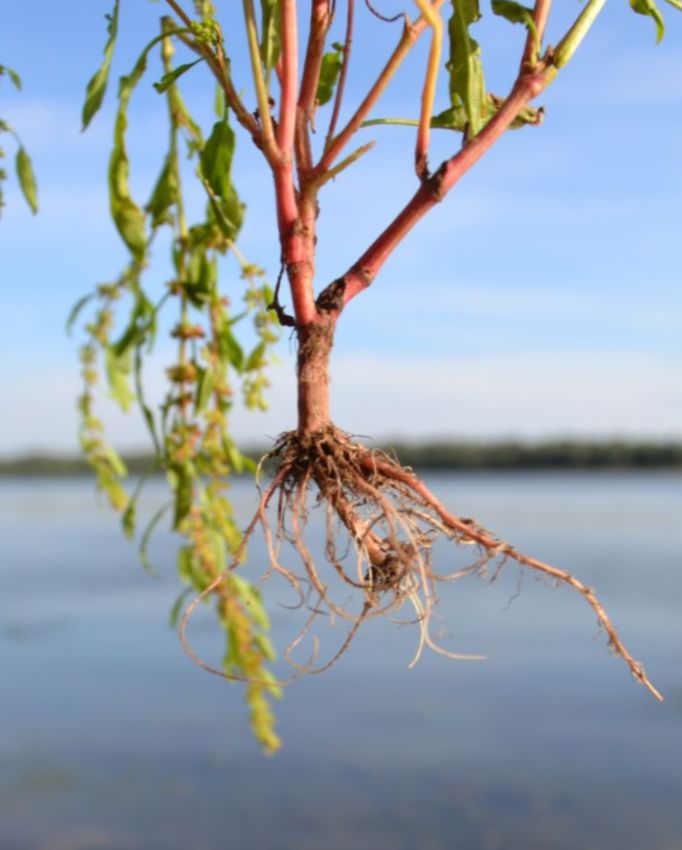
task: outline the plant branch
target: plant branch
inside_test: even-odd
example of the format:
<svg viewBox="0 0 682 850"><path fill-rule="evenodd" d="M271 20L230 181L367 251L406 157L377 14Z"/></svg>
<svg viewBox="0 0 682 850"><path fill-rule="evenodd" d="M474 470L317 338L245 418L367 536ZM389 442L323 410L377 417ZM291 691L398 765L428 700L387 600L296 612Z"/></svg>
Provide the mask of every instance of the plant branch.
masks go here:
<svg viewBox="0 0 682 850"><path fill-rule="evenodd" d="M336 130L337 125L344 94L351 52L353 37L354 15L354 0L347 0L347 13L346 30L343 48L343 61L340 72L339 79L335 95L333 110L327 134L325 140L325 150L327 149Z"/></svg>
<svg viewBox="0 0 682 850"><path fill-rule="evenodd" d="M262 136L262 145L265 156L273 168L280 155L275 138L270 109L269 96L262 69L255 14L253 0L243 0L243 6L248 45L252 71L253 80L256 91Z"/></svg>
<svg viewBox="0 0 682 850"><path fill-rule="evenodd" d="M222 51L216 56L208 46L197 42L186 34L176 32L177 36L184 45L205 59L208 65L225 94L228 103L240 124L247 130L258 147L262 147L260 130L255 120L242 102L232 82ZM191 31L192 21L174 0L166 0L167 4Z"/></svg>
<svg viewBox="0 0 682 850"><path fill-rule="evenodd" d="M436 85L440 68L440 61L442 45L443 29L442 19L438 10L434 10L430 3L426 0L415 0L416 4L422 13L423 17L432 29L433 33L426 74L422 93L420 118L415 151L415 168L417 175L420 179L425 179L428 173L427 162L429 146L431 119L433 112Z"/></svg>
<svg viewBox="0 0 682 850"><path fill-rule="evenodd" d="M358 148L340 162L325 172L316 180L314 185L318 188L335 178L343 171L375 146L375 141L371 141Z"/></svg>
<svg viewBox="0 0 682 850"><path fill-rule="evenodd" d="M404 26L403 34L397 46L379 76L362 102L346 125L335 138L331 140L315 169L316 176L320 174L330 166L365 119L385 90L390 81L420 35L428 25L426 19L422 16L413 24ZM431 5L434 10L439 9L446 0L432 0Z"/></svg>
<svg viewBox="0 0 682 850"><path fill-rule="evenodd" d="M313 0L311 7L310 26L300 90L296 112L296 138L295 145L299 176L304 180L312 168L312 157L310 141L309 126L314 112L316 95L320 74L326 37L331 23L332 16L328 0Z"/></svg>
<svg viewBox="0 0 682 850"><path fill-rule="evenodd" d="M187 15L180 5L174 0L165 0L170 7L175 13L182 21L187 28L192 29L192 22L191 18Z"/></svg>
<svg viewBox="0 0 682 850"><path fill-rule="evenodd" d="M572 26L554 49L553 56L553 62L557 69L564 67L570 60L603 8L607 0L589 0Z"/></svg>
<svg viewBox="0 0 682 850"><path fill-rule="evenodd" d="M509 127L522 109L545 88L548 82L545 67L538 71L520 74L509 96L498 111L479 133L456 155L442 163L436 173L421 185L411 200L343 277L345 285L343 300L344 305L371 284L379 270L396 247L421 218L445 196L465 173L476 163Z"/></svg>
<svg viewBox="0 0 682 850"><path fill-rule="evenodd" d="M293 152L296 115L296 100L298 79L298 44L296 0L281 0L281 34L282 44L281 67L281 98L277 136L278 145L282 156L291 160Z"/></svg>
<svg viewBox="0 0 682 850"><path fill-rule="evenodd" d="M529 27L525 46L521 64L521 70L531 70L537 63L541 49L542 40L551 8L552 0L536 0L533 11L533 19L535 27L535 31Z"/></svg>

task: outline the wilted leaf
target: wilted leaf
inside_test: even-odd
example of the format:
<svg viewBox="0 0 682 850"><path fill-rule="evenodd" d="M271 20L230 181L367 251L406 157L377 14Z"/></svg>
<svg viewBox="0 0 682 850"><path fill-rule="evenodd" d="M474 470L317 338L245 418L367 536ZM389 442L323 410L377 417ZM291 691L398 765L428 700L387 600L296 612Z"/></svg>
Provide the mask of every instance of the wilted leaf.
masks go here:
<svg viewBox="0 0 682 850"><path fill-rule="evenodd" d="M316 99L319 105L323 105L331 100L343 64L344 50L344 45L334 42L332 51L325 54L322 59L320 74L316 95Z"/></svg>
<svg viewBox="0 0 682 850"><path fill-rule="evenodd" d="M536 52L540 47L538 34L533 15L533 10L518 3L513 0L492 0L492 9L493 13L504 18L512 23L523 25L533 34Z"/></svg>
<svg viewBox="0 0 682 850"><path fill-rule="evenodd" d="M152 228L156 228L163 224L171 223L173 219L171 211L178 199L179 189L176 168L173 155L169 153L166 158L161 172L154 187L150 199L145 208L150 215Z"/></svg>
<svg viewBox="0 0 682 850"><path fill-rule="evenodd" d="M101 106L106 90L110 67L114 50L118 26L119 4L120 0L115 0L114 7L111 15L107 16L108 22L108 37L104 50L104 58L100 67L90 80L86 90L86 97L82 112L82 130L86 129L92 119Z"/></svg>
<svg viewBox="0 0 682 850"><path fill-rule="evenodd" d="M152 48L171 33L164 33L151 40L142 52L130 75L121 77L119 85L119 101L114 132L114 142L109 164L109 183L110 205L112 217L121 237L138 263L143 259L146 249L145 217L143 212L131 198L129 187L129 164L125 142L127 127L127 109L132 92L145 72L148 55Z"/></svg>
<svg viewBox="0 0 682 850"><path fill-rule="evenodd" d="M214 124L213 129L200 154L201 171L209 191L209 198L216 209L216 220L228 239L232 240L237 236L243 220L243 208L231 179L231 172L235 143L235 135L226 118Z"/></svg>
<svg viewBox="0 0 682 850"><path fill-rule="evenodd" d="M446 66L449 72L449 82L451 105L455 108L463 104L467 116L468 134L470 138L476 135L485 124L487 103L480 48L478 44L469 34L469 27L480 19L478 0L452 0L453 12L449 21L450 55Z"/></svg>

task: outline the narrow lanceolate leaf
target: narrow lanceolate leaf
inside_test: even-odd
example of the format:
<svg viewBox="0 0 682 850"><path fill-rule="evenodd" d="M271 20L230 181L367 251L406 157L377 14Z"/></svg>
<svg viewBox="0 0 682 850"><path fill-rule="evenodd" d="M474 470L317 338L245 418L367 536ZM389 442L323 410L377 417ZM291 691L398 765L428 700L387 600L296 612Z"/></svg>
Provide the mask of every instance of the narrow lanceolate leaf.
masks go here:
<svg viewBox="0 0 682 850"><path fill-rule="evenodd" d="M19 147L16 156L15 162L17 175L22 192L29 206L34 214L38 211L37 185L30 158L23 147Z"/></svg>
<svg viewBox="0 0 682 850"><path fill-rule="evenodd" d="M487 103L480 48L478 44L469 34L469 27L480 19L478 0L452 0L453 11L449 23L450 55L446 66L449 72L449 84L452 107L463 105L468 119L468 137L473 137L483 128L487 117Z"/></svg>
<svg viewBox="0 0 682 850"><path fill-rule="evenodd" d="M320 72L320 76L316 96L317 104L323 105L330 101L333 95L343 63L344 51L344 45L337 43L332 44L333 51L326 53L323 57Z"/></svg>
<svg viewBox="0 0 682 850"><path fill-rule="evenodd" d="M7 66L0 65L0 76L7 74L17 90L21 90L22 85L20 76L17 72Z"/></svg>
<svg viewBox="0 0 682 850"><path fill-rule="evenodd" d="M74 304L68 316L65 324L65 328L67 335L71 334L74 325L81 311L92 299L96 297L97 292L91 292L82 297Z"/></svg>
<svg viewBox="0 0 682 850"><path fill-rule="evenodd" d="M132 199L129 188L129 163L125 141L127 129L127 111L131 94L145 72L148 55L151 49L168 34L163 34L153 39L144 49L131 73L121 78L119 85L119 101L114 132L114 142L109 163L109 187L111 215L122 239L138 263L143 259L146 248L145 217L143 212Z"/></svg>
<svg viewBox="0 0 682 850"><path fill-rule="evenodd" d="M658 8L653 0L630 0L631 7L636 13L650 17L654 20L656 27L656 41L660 42L664 36L665 28L663 18ZM677 6L677 2L671 4Z"/></svg>
<svg viewBox="0 0 682 850"><path fill-rule="evenodd" d="M116 0L111 16L107 16L108 22L108 37L104 50L104 58L101 65L87 85L86 96L82 112L82 130L85 130L101 105L106 91L110 67L114 50L118 25L119 6L120 0Z"/></svg>
<svg viewBox="0 0 682 850"><path fill-rule="evenodd" d="M261 0L262 24L262 38L260 46L261 59L267 71L272 70L276 64L281 50L280 27L280 0Z"/></svg>
<svg viewBox="0 0 682 850"><path fill-rule="evenodd" d="M150 199L145 208L151 217L152 228L156 228L163 224L170 223L174 220L172 212L177 201L179 193L179 187L175 162L173 154L169 153L166 158L161 172L152 192Z"/></svg>
<svg viewBox="0 0 682 850"><path fill-rule="evenodd" d="M217 340L221 358L230 363L237 372L241 372L244 367L244 353L242 348L232 331L229 325L225 324L219 329Z"/></svg>
<svg viewBox="0 0 682 850"><path fill-rule="evenodd" d="M492 10L494 14L502 17L512 23L521 24L527 28L533 35L536 54L540 48L538 33L533 16L533 10L512 0L492 0Z"/></svg>
<svg viewBox="0 0 682 850"><path fill-rule="evenodd" d="M207 184L211 201L220 207L216 218L227 238L233 240L237 235L242 224L244 208L232 183L231 172L235 143L235 134L226 119L216 123L200 154L201 172Z"/></svg>
<svg viewBox="0 0 682 850"><path fill-rule="evenodd" d="M163 76L159 82L152 84L158 93L164 93L179 78L196 65L204 60L203 57L192 62L181 65Z"/></svg>

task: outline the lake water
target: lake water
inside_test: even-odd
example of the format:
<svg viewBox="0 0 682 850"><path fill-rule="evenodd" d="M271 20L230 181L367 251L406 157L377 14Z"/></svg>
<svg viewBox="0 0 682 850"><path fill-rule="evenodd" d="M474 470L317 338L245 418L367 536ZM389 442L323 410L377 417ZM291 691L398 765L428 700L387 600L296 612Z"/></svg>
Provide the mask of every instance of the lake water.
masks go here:
<svg viewBox="0 0 682 850"><path fill-rule="evenodd" d="M417 640L413 627L371 622L335 668L321 676L303 678L289 688L277 710L284 747L275 758L264 758L248 733L240 686L209 676L187 661L166 621L177 591L171 534L160 532L150 550L159 575L152 579L139 567L134 546L122 538L116 520L95 498L89 480L0 481L0 849L5 850L451 850L680 850L682 843L682 480L681 474L432 474L428 481L454 511L476 519L528 552L570 570L595 587L629 647L667 698L661 706L632 679L622 661L611 657L586 602L565 588L554 588L526 574L517 597L518 571L512 564L494 584L471 578L444 588L439 613L451 637L444 643L457 651L485 653L486 662L454 662L427 652L415 669L407 670ZM201 616L192 630L193 643L207 657L216 649L216 633ZM275 641L285 641L292 628L290 611L272 606ZM254 499L248 481L238 481L232 491L241 517L246 517ZM344 629L322 629L323 650L333 651ZM150 486L148 509L163 497L159 483ZM250 563L262 568L263 547L253 545Z"/></svg>

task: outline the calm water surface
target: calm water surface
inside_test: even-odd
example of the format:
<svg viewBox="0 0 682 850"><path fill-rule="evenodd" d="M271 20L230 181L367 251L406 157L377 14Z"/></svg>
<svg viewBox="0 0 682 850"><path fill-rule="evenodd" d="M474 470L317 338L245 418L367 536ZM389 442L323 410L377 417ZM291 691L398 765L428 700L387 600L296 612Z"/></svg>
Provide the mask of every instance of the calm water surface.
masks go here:
<svg viewBox="0 0 682 850"><path fill-rule="evenodd" d="M660 706L629 675L622 662L611 657L584 600L525 576L518 596L519 573L512 565L492 586L474 578L445 588L440 608L445 645L462 652L483 652L489 659L472 665L426 654L415 669L407 670L417 640L413 627L371 622L332 672L302 680L288 689L278 711L285 748L273 759L264 758L248 734L240 690L195 668L182 654L166 617L179 589L173 568L175 538L161 531L151 547L158 577L146 576L108 509L97 503L88 480L0 482L0 850L392 850L682 850L682 475L667 474L434 475L429 482L455 511L475 518L527 551L573 571L598 591L626 642L667 698ZM192 631L193 644L207 657L217 657L220 647L208 618L199 617ZM271 607L276 642L291 637L296 615L275 604ZM234 499L243 518L254 501L246 481L235 484ZM344 635L342 626L321 629L323 651L332 652ZM152 484L146 506L151 511L163 496L161 488ZM263 566L263 548L253 546L250 563ZM445 547L436 554L445 567L454 556Z"/></svg>

